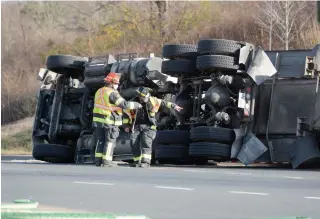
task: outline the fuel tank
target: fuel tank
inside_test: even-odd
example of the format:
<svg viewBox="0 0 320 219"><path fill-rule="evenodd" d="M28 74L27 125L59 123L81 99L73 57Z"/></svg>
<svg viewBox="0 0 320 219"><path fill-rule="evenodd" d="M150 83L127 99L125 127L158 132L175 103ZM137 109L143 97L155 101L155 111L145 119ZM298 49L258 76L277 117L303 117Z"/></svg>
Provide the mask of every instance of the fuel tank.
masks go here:
<svg viewBox="0 0 320 219"><path fill-rule="evenodd" d="M209 106L214 107L223 108L231 104L230 100L230 96L229 91L226 87L222 85L217 82L212 82L214 83L208 90L205 94L204 99L204 100Z"/></svg>

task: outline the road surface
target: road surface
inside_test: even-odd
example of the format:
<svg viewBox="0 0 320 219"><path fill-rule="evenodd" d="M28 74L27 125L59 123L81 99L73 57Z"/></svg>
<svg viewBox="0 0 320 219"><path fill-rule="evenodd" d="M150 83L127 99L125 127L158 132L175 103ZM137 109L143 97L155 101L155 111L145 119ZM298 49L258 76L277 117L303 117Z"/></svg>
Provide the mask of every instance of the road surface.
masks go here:
<svg viewBox="0 0 320 219"><path fill-rule="evenodd" d="M281 170L267 169L200 168L172 167L153 167L149 169L133 168L123 166L116 168L98 168L93 166L81 165L30 164L14 163L2 163L2 187L1 194L2 202L9 202L18 199L31 197L42 205L86 211L142 214L154 219L171 219L176 218L192 219L235 218L252 219L289 216L308 216L314 218L320 218L320 172L314 171Z"/></svg>

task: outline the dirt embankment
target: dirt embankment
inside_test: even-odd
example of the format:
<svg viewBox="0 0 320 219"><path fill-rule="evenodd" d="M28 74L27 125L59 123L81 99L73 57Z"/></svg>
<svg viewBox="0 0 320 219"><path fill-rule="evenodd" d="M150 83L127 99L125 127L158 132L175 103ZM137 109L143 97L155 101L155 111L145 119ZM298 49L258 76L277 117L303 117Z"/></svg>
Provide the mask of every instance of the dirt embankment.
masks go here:
<svg viewBox="0 0 320 219"><path fill-rule="evenodd" d="M10 154L12 155L17 154L21 155L26 154L31 154L32 149L31 138L33 121L33 117L30 117L5 125L1 127L1 153L2 155L6 154Z"/></svg>

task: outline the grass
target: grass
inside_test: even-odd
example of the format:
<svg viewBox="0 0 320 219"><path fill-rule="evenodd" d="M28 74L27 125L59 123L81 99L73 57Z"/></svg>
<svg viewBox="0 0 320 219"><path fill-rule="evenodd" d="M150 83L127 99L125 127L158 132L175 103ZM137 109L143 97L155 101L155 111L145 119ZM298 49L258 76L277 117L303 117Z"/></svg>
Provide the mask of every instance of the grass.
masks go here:
<svg viewBox="0 0 320 219"><path fill-rule="evenodd" d="M27 118L1 127L1 155L30 155L32 152L32 144L31 140L32 130L32 118Z"/></svg>
<svg viewBox="0 0 320 219"><path fill-rule="evenodd" d="M32 145L31 138L32 130L28 129L9 136L3 137L1 140L1 154L4 155L28 155L32 153Z"/></svg>

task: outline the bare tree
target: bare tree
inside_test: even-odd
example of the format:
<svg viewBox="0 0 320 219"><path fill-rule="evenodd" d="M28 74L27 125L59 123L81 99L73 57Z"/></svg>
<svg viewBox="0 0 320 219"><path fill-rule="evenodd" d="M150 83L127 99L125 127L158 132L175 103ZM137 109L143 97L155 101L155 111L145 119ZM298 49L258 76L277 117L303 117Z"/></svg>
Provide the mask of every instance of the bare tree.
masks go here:
<svg viewBox="0 0 320 219"><path fill-rule="evenodd" d="M258 9L256 15L254 12L253 17L254 18L256 23L261 26L262 29L266 30L269 34L269 50L272 50L272 39L274 28L275 22L274 9L274 5L272 1L269 2L268 1L261 3L259 2L257 6Z"/></svg>
<svg viewBox="0 0 320 219"><path fill-rule="evenodd" d="M264 2L264 6L260 8L263 8L257 12L262 14L261 16L255 15L258 23L265 29L269 30L269 48L272 41L271 39L273 34L283 43L286 50L289 50L289 45L303 29L305 25L312 15L312 14L305 18L303 22L299 22L299 16L303 11L307 5L307 1L297 1L285 0L283 1L274 1Z"/></svg>
<svg viewBox="0 0 320 219"><path fill-rule="evenodd" d="M167 6L167 2L166 0L164 1L155 1L156 4L158 8L158 19L160 20L158 20L160 28L162 38L166 36L166 32L164 26L164 25L166 18Z"/></svg>
<svg viewBox="0 0 320 219"><path fill-rule="evenodd" d="M274 2L277 13L274 13L277 25L277 27L275 31L276 36L285 44L285 49L288 50L289 48L289 43L300 33L307 22L312 15L311 15L305 19L305 21L301 23L298 23L299 14L301 13L306 6L307 1L293 1L287 0L285 1L278 1Z"/></svg>

